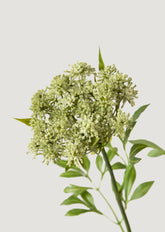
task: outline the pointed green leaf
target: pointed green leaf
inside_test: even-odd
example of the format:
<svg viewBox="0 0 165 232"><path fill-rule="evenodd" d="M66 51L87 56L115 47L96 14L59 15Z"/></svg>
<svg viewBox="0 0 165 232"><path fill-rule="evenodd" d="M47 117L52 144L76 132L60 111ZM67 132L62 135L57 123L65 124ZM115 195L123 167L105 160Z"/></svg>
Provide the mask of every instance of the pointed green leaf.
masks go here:
<svg viewBox="0 0 165 232"><path fill-rule="evenodd" d="M119 192L122 190L122 185L118 182L116 181L117 188Z"/></svg>
<svg viewBox="0 0 165 232"><path fill-rule="evenodd" d="M116 147L112 147L108 150L107 154L109 162L111 162L113 158L114 158L117 153L117 148Z"/></svg>
<svg viewBox="0 0 165 232"><path fill-rule="evenodd" d="M130 143L138 145L136 144L141 145L148 147L158 150L162 152L164 152L164 150L160 147L154 143L150 141L142 139L138 139L140 140L129 140Z"/></svg>
<svg viewBox="0 0 165 232"><path fill-rule="evenodd" d="M85 157L84 155L83 160L81 164L82 166L87 172L87 174L90 168L90 161L86 155Z"/></svg>
<svg viewBox="0 0 165 232"><path fill-rule="evenodd" d="M105 66L103 61L100 48L99 49L99 70L104 70Z"/></svg>
<svg viewBox="0 0 165 232"><path fill-rule="evenodd" d="M134 122L135 121L138 119L142 112L144 112L144 110L151 104L147 104L142 106L137 110L135 111L132 117Z"/></svg>
<svg viewBox="0 0 165 232"><path fill-rule="evenodd" d="M145 148L148 147L144 144L135 144L131 147L129 156L130 158L134 157L134 156Z"/></svg>
<svg viewBox="0 0 165 232"><path fill-rule="evenodd" d="M92 195L87 191L83 191L85 192L81 193L81 196L84 201L90 206L94 207L95 208L94 200Z"/></svg>
<svg viewBox="0 0 165 232"><path fill-rule="evenodd" d="M65 205L78 204L84 204L84 202L74 195L71 195L70 197L64 200L61 204L61 205Z"/></svg>
<svg viewBox="0 0 165 232"><path fill-rule="evenodd" d="M30 125L31 118L25 118L19 119L21 118L14 118L14 119L23 123L27 125L27 126L31 126Z"/></svg>
<svg viewBox="0 0 165 232"><path fill-rule="evenodd" d="M130 164L134 165L135 164L141 161L141 158L136 157L132 156L131 158L130 156Z"/></svg>
<svg viewBox="0 0 165 232"><path fill-rule="evenodd" d="M96 160L96 165L99 171L102 173L102 172L103 158L99 155L97 155Z"/></svg>
<svg viewBox="0 0 165 232"><path fill-rule="evenodd" d="M88 189L93 189L90 187L83 187L75 185L69 185L71 186L67 186L64 190L65 193L73 193L74 195L78 195L82 193Z"/></svg>
<svg viewBox="0 0 165 232"><path fill-rule="evenodd" d="M148 104L146 105L141 106L138 110L136 110L129 121L128 126L126 130L125 135L125 136L123 141L124 147L127 142L131 132L136 124L136 121L144 110L150 105Z"/></svg>
<svg viewBox="0 0 165 232"><path fill-rule="evenodd" d="M69 210L65 215L66 216L77 216L84 213L89 212L91 212L91 210L83 209L71 209L73 210Z"/></svg>
<svg viewBox="0 0 165 232"><path fill-rule="evenodd" d="M163 151L155 149L153 150L151 150L148 154L149 157L157 157L163 155L165 155L165 151L161 150Z"/></svg>
<svg viewBox="0 0 165 232"><path fill-rule="evenodd" d="M81 196L84 201L84 203L90 210L94 212L102 215L102 214L96 207L94 203L94 200L92 195L87 191L86 191L82 193Z"/></svg>
<svg viewBox="0 0 165 232"><path fill-rule="evenodd" d="M69 166L68 163L66 164L65 168L65 172L72 168L72 169L79 170L80 170L74 163L74 162L73 160Z"/></svg>
<svg viewBox="0 0 165 232"><path fill-rule="evenodd" d="M61 167L65 168L65 171L68 171L70 169L84 173L83 172L83 171L75 165L73 164L69 166L68 166L67 162L68 164L67 160L59 159L60 160L56 160L55 163L56 164Z"/></svg>
<svg viewBox="0 0 165 232"><path fill-rule="evenodd" d="M117 188L121 199L123 200L123 194L122 193L123 187L120 183L116 181Z"/></svg>
<svg viewBox="0 0 165 232"><path fill-rule="evenodd" d="M132 117L128 122L128 125L126 129L124 138L123 142L124 148L127 142L131 132L136 124L136 121L133 121Z"/></svg>
<svg viewBox="0 0 165 232"><path fill-rule="evenodd" d="M67 161L65 160L57 160L56 163L58 166L65 168L67 164Z"/></svg>
<svg viewBox="0 0 165 232"><path fill-rule="evenodd" d="M70 171L67 171L61 174L60 177L64 177L68 178L77 177L84 176L84 174L82 172L69 170Z"/></svg>
<svg viewBox="0 0 165 232"><path fill-rule="evenodd" d="M125 198L127 202L127 200L129 195L131 191L131 190L136 178L136 173L135 169L133 165L128 165L125 172L124 177L124 184L123 182L125 191Z"/></svg>
<svg viewBox="0 0 165 232"><path fill-rule="evenodd" d="M119 162L117 162L113 164L112 167L113 170L118 169L125 169L126 167L123 163Z"/></svg>
<svg viewBox="0 0 165 232"><path fill-rule="evenodd" d="M150 182L145 182L139 185L135 190L132 195L130 200L134 200L142 197L148 192L154 182L155 181L148 181Z"/></svg>

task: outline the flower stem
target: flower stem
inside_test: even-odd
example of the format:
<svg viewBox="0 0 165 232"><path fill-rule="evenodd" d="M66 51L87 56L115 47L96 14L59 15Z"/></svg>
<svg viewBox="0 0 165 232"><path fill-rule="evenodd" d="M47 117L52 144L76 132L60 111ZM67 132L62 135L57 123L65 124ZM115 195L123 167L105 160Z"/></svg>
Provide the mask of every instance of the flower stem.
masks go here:
<svg viewBox="0 0 165 232"><path fill-rule="evenodd" d="M103 214L105 216L109 219L111 220L109 221L111 221L116 224L120 226L118 227L120 227L122 232L125 232L121 224L122 221L119 221L119 220L113 208L104 195L101 191L99 187L98 189L94 184L92 180L89 176L88 174L87 177L94 187L95 190L98 191L98 192L107 204L112 212L116 220L116 222L115 222L111 219L107 216Z"/></svg>
<svg viewBox="0 0 165 232"><path fill-rule="evenodd" d="M108 201L105 197L100 190L99 188L98 191L105 201L111 210L117 221L117 223L116 224L120 226L122 232L124 232L124 230L121 224L121 223L118 218L115 212L112 207Z"/></svg>
<svg viewBox="0 0 165 232"><path fill-rule="evenodd" d="M107 167L111 177L112 184L116 199L117 202L122 215L123 219L125 223L126 229L127 227L127 232L131 232L131 230L127 216L122 203L117 187L116 181L111 165L108 159L107 153L106 152L104 148L102 150L103 157L105 161Z"/></svg>

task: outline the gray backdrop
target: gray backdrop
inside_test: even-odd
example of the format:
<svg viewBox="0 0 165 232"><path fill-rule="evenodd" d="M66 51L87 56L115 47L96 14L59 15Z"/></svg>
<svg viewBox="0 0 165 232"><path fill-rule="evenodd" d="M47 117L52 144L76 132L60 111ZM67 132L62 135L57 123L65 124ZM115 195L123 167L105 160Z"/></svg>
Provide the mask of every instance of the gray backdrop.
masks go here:
<svg viewBox="0 0 165 232"><path fill-rule="evenodd" d="M34 0L1 0L0 7L0 71L1 83L0 87L1 115L0 126L1 130L0 181L0 231L7 232L15 231L20 232L45 232L66 231L79 232L90 231L119 232L119 228L110 223L107 219L91 213L76 217L64 217L64 213L71 208L59 204L69 195L63 194L63 188L70 183L89 184L82 179L73 181L61 179L59 175L62 170L52 164L47 166L41 162L42 157L32 161L32 155L26 155L27 148L32 132L24 125L12 119L14 117L30 117L29 109L31 96L38 90L48 85L53 77L68 68L68 64L72 64L77 61L84 61L97 68L98 62L98 47L100 46L105 64L115 64L123 72L133 77L139 91L139 98L134 109L127 108L132 112L143 104L152 103L141 117L132 135L131 139L145 138L154 142L165 148L164 134L165 128L165 114L164 103L165 93L164 89L165 77L164 67L165 61L165 16L164 11L165 5L163 0L140 0L136 1L122 0L104 0L100 1L94 0L59 0L38 1ZM135 187L143 181L156 180L149 193L143 198L129 204L127 213L132 227L132 232L153 231L164 232L165 184L164 178L165 174L165 157L152 159L146 157L146 152L142 152L143 161L137 167L137 180ZM107 175L105 193L110 200L114 203L114 198L108 187L109 179ZM97 195L95 199L100 207L106 208Z"/></svg>

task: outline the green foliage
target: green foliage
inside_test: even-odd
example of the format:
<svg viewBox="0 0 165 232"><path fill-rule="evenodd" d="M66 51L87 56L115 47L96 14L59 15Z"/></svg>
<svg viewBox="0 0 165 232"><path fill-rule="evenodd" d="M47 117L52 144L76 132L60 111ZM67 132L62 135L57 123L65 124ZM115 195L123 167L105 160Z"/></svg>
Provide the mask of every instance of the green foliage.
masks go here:
<svg viewBox="0 0 165 232"><path fill-rule="evenodd" d="M135 111L128 123L128 125L126 129L125 134L123 141L123 144L124 148L127 142L131 132L136 124L137 120L141 114L149 105L148 103L147 105L145 105L141 106L138 110Z"/></svg>
<svg viewBox="0 0 165 232"><path fill-rule="evenodd" d="M129 158L129 161L131 163L129 164L134 165L141 161L141 158L136 157L132 156Z"/></svg>
<svg viewBox="0 0 165 232"><path fill-rule="evenodd" d="M82 160L82 162L80 162L81 166L85 169L83 170L86 170L88 174L90 167L90 161L87 156L84 156Z"/></svg>
<svg viewBox="0 0 165 232"><path fill-rule="evenodd" d="M65 193L71 193L75 195L78 195L84 192L88 189L93 189L90 187L85 187L74 185L70 184L72 185L66 187L64 190Z"/></svg>
<svg viewBox="0 0 165 232"><path fill-rule="evenodd" d="M27 125L28 126L30 126L31 118L21 118L23 119L18 118L14 118L14 119L23 123Z"/></svg>
<svg viewBox="0 0 165 232"><path fill-rule="evenodd" d="M142 106L137 110L135 111L132 117L133 121L136 121L138 119L142 112L144 112L146 109L150 104L147 104Z"/></svg>
<svg viewBox="0 0 165 232"><path fill-rule="evenodd" d="M116 181L117 188L119 193L121 193L123 189L123 187L120 183Z"/></svg>
<svg viewBox="0 0 165 232"><path fill-rule="evenodd" d="M138 139L140 140L130 140L129 142L133 144L133 146L131 148L130 153L130 157L133 157L138 153L145 148L153 148L153 150L151 150L148 154L148 156L153 157L157 157L163 155L165 155L165 150L161 148L161 147L150 141L142 139Z"/></svg>
<svg viewBox="0 0 165 232"><path fill-rule="evenodd" d="M64 160L60 159L62 160L57 160L56 163L57 165L63 168L66 168L67 164L67 162L68 161Z"/></svg>
<svg viewBox="0 0 165 232"><path fill-rule="evenodd" d="M92 196L88 191L83 191L85 192L81 193L81 196L82 198L87 204L88 205L91 207L94 207L95 208L94 200Z"/></svg>
<svg viewBox="0 0 165 232"><path fill-rule="evenodd" d="M123 185L125 192L125 198L126 202L127 202L129 194L130 194L132 188L136 178L136 173L135 169L133 165L128 165L126 168L126 170L124 176L124 180Z"/></svg>
<svg viewBox="0 0 165 232"><path fill-rule="evenodd" d="M137 154L145 148L148 147L144 144L135 144L131 147L129 156L130 158L135 157L136 153Z"/></svg>
<svg viewBox="0 0 165 232"><path fill-rule="evenodd" d="M65 172L60 175L60 177L64 177L69 178L76 177L85 176L85 173L81 172L83 171L73 170L69 170Z"/></svg>
<svg viewBox="0 0 165 232"><path fill-rule="evenodd" d="M165 151L164 150L160 150L154 149L155 150L151 150L148 154L149 157L157 157L163 155L165 155Z"/></svg>
<svg viewBox="0 0 165 232"><path fill-rule="evenodd" d="M96 208L93 197L93 196L86 190L91 188L86 187L85 188L80 186L78 186L72 185L66 188L65 188L64 192L68 193L72 192L73 194L68 198L64 200L61 204L62 205L82 204L86 206L89 210L85 211L85 209L82 209L82 211L79 209L75 209L71 210L66 213L66 216L75 216L81 214L80 212L94 212L99 214L103 214ZM81 199L77 196L79 195L82 199Z"/></svg>
<svg viewBox="0 0 165 232"><path fill-rule="evenodd" d="M116 154L117 156L117 151L119 150L115 147L109 146L109 151L108 149L107 155L110 163L115 156Z"/></svg>
<svg viewBox="0 0 165 232"><path fill-rule="evenodd" d="M99 49L99 70L104 70L105 66L103 61L100 48Z"/></svg>
<svg viewBox="0 0 165 232"><path fill-rule="evenodd" d="M153 185L154 181L148 181L150 182L145 182L139 185L135 190L132 195L130 200L134 200L142 197L148 192L152 185Z"/></svg>
<svg viewBox="0 0 165 232"><path fill-rule="evenodd" d="M96 160L96 165L99 171L102 173L102 172L103 158L99 155L97 155Z"/></svg>
<svg viewBox="0 0 165 232"><path fill-rule="evenodd" d="M70 197L64 200L61 204L61 205L65 205L78 204L84 204L84 202L77 197L78 196L72 195Z"/></svg>
<svg viewBox="0 0 165 232"><path fill-rule="evenodd" d="M143 146L153 148L157 150L164 151L164 150L154 143L150 141L144 139L140 139L138 140L129 140L129 142L133 144L140 145L140 146L143 145Z"/></svg>
<svg viewBox="0 0 165 232"><path fill-rule="evenodd" d="M87 207L92 211L97 213L102 214L96 207L94 201L93 196L87 191L83 191L85 192L81 193L81 196L84 201L84 203L86 206Z"/></svg>
<svg viewBox="0 0 165 232"><path fill-rule="evenodd" d="M123 163L119 162L117 162L113 164L112 167L113 170L118 169L125 169L126 167Z"/></svg>
<svg viewBox="0 0 165 232"><path fill-rule="evenodd" d="M91 212L91 210L84 209L80 209L76 208L78 209L72 209L68 211L65 215L66 216L77 216L84 213Z"/></svg>

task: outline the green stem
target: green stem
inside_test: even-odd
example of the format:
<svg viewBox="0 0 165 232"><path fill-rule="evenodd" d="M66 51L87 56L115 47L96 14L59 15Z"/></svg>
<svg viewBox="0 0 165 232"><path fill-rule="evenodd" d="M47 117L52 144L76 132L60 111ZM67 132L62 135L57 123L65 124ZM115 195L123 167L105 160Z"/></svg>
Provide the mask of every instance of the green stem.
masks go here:
<svg viewBox="0 0 165 232"><path fill-rule="evenodd" d="M115 212L112 207L108 201L105 197L100 190L99 188L98 191L105 201L111 210L113 214L116 219L117 223L116 224L120 226L122 232L124 232L124 230L121 224L121 223L118 218Z"/></svg>
<svg viewBox="0 0 165 232"><path fill-rule="evenodd" d="M124 146L124 151L128 162L129 164L129 158L125 147Z"/></svg>
<svg viewBox="0 0 165 232"><path fill-rule="evenodd" d="M121 200L117 187L116 181L112 168L108 159L108 157L104 148L102 150L103 157L105 161L107 167L111 177L112 184L116 199L117 202L122 215L124 221L127 229L127 232L131 232L131 230L128 219Z"/></svg>
<svg viewBox="0 0 165 232"><path fill-rule="evenodd" d="M121 224L122 221L119 221L119 220L113 208L104 195L99 188L97 188L94 184L92 180L89 176L88 174L87 177L94 187L99 193L104 200L107 204L112 212L117 222L115 222L109 218L112 222L118 225L120 226L118 227L120 227L122 232L125 232ZM104 216L106 216L108 218L105 214Z"/></svg>
<svg viewBox="0 0 165 232"><path fill-rule="evenodd" d="M120 158L124 163L126 166L127 164L123 157L117 153L117 156L120 157Z"/></svg>

